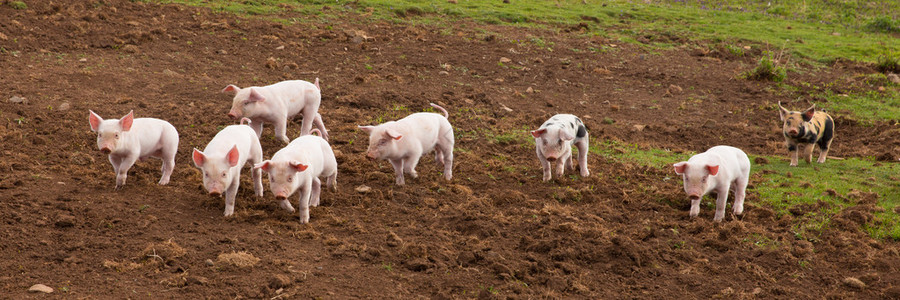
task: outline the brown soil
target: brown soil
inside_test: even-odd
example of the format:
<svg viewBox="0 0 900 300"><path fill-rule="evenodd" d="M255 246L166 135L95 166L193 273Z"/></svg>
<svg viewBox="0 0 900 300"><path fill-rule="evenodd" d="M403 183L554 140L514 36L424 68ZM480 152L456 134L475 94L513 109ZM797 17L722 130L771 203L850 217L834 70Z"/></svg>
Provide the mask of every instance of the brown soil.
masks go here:
<svg viewBox="0 0 900 300"><path fill-rule="evenodd" d="M753 154L784 155L775 102L782 101L796 108L806 107L809 91L777 93L772 84L735 78L753 65L753 60L698 50L690 44L654 55L631 45L618 45L605 54L585 50L615 43L573 32L528 30L460 23L449 29L366 21L364 16L346 15L347 22L330 28L313 20L290 26L181 6L117 1L30 1L27 11L0 4L0 148L0 250L0 292L11 298L34 297L25 290L40 282L77 298L346 298L354 296L369 298L710 298L888 298L900 296L899 245L873 240L859 229L876 208L868 202L844 211L814 243L797 238L791 228L793 215L777 217L770 208L754 205L758 198L751 188L745 217L715 224L708 206L692 221L680 184L669 171L590 156L592 176L542 183L534 150L523 144L528 132L556 112L580 114L591 129L593 143L608 140L681 151L700 151L716 144L731 144ZM267 190L265 199L254 198L245 173L234 217L222 218L223 200L206 196L189 154L192 147L202 148L220 127L228 124L229 95L218 93L226 84L263 85L287 79L315 79L323 82L322 110L340 164L339 191L322 193L323 206L312 209L311 224L299 225L298 217L280 210ZM418 167L421 177L395 187L389 164L365 161L366 137L354 127L422 110L433 101L449 109L458 135L455 177L450 184L441 180L430 156ZM115 192L112 168L97 148L87 122L88 108L107 118L118 118L134 108L136 116L167 119L179 129L181 141L175 174L169 186L158 186L159 160L140 162L131 171L125 189ZM865 127L837 113L838 133L832 156L899 157L895 123ZM839 61L831 68L790 77L819 86L832 82L844 90L868 88L852 79L855 74L875 72L868 67ZM281 146L266 126L263 143L267 158ZM553 46L552 52L528 41L536 35ZM521 136L513 141L493 137L496 132ZM28 103L7 102L11 96L25 97ZM371 185L369 193L357 193L356 186ZM288 132L296 135L300 125L293 123Z"/></svg>

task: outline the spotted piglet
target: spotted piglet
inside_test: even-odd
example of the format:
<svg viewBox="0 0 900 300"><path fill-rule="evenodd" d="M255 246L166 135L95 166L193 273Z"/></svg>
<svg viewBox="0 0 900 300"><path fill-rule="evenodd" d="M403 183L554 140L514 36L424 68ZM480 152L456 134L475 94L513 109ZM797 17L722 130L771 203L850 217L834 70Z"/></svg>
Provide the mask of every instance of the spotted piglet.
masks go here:
<svg viewBox="0 0 900 300"><path fill-rule="evenodd" d="M548 120L538 129L530 132L535 137L536 150L537 156L541 163L543 168L543 181L549 181L551 178L551 162L558 161L557 165L556 172L558 178L563 176L565 168L573 168L572 153L571 147L574 143L578 150L578 166L582 177L590 176L587 163L587 158L589 142L589 135L586 127L582 121L576 116L569 114L556 114Z"/></svg>
<svg viewBox="0 0 900 300"><path fill-rule="evenodd" d="M676 174L683 175L684 189L691 201L690 217L696 217L699 213L699 207L702 197L713 190L717 193L716 208L714 221L719 222L723 219L729 189L733 190L735 200L733 206L734 215L740 215L743 210L743 204L750 173L750 161L747 155L740 149L728 146L715 146L705 152L692 156L689 160L673 164Z"/></svg>
<svg viewBox="0 0 900 300"><path fill-rule="evenodd" d="M834 136L834 122L831 116L823 111L816 111L815 105L802 112L796 111L790 111L784 108L779 101L780 117L783 122L783 133L788 149L792 156L790 166L798 166L798 152L803 152L803 156L807 163L811 162L814 144L818 146L820 150L820 155L817 162L823 164L826 160L827 154Z"/></svg>

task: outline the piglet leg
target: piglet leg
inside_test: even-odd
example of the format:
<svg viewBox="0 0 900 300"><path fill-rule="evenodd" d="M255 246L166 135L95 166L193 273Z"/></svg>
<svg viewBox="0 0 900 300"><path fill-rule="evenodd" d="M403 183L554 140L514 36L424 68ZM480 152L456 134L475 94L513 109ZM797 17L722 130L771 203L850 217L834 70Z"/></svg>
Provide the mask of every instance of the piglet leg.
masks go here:
<svg viewBox="0 0 900 300"><path fill-rule="evenodd" d="M590 174L588 167L587 157L589 149L589 136L585 135L582 139L575 143L576 147L578 150L578 164L580 171L581 177L588 177Z"/></svg>

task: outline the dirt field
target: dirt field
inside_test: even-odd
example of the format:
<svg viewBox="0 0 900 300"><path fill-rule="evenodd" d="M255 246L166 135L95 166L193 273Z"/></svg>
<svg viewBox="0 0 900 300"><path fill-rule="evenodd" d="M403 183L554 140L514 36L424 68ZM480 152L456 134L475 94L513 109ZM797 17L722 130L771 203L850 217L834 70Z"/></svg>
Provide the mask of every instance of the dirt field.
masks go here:
<svg viewBox="0 0 900 300"><path fill-rule="evenodd" d="M796 109L808 106L807 91L774 93L771 84L735 78L754 64L754 59L702 51L690 43L659 55L599 38L583 38L576 29L559 33L460 23L451 29L364 21L366 16L346 15L347 23L330 28L313 22L294 26L236 17L188 7L116 0L99 2L30 1L27 11L0 4L0 148L0 254L0 292L10 298L43 297L26 291L38 282L57 289L51 296L83 298L601 298L900 298L900 246L872 239L858 228L873 217L876 195L859 194L857 205L841 213L816 244L794 238L790 215L779 217L760 205L751 184L745 217L714 224L709 206L693 221L688 216L688 202L673 171L623 163L593 154L589 158L592 176L544 182L527 133L555 113L577 113L588 125L594 144L606 140L683 151L699 151L718 144L731 144L751 153L786 156L774 102L781 101ZM224 200L207 196L201 185L201 173L191 164L190 149L203 147L220 128L233 122L226 117L232 97L219 91L227 85L265 85L287 79L315 80L323 82L322 114L338 154L340 190L323 192L323 206L311 210L311 224L300 225L297 216L280 210L268 189L264 198L255 198L245 169L234 218L222 218ZM390 164L365 160L366 136L355 127L424 110L431 101L448 108L458 137L453 182L443 182L430 154L419 164L420 177L395 187ZM115 178L107 158L99 152L87 120L89 108L106 118L119 118L134 108L136 117L165 118L178 128L181 138L172 184L158 187L160 160L140 161L131 171L125 189L114 192ZM894 123L864 127L837 114L838 136L831 154L839 157L874 156L893 161L900 155L900 139L884 134ZM839 61L831 68L789 77L819 85L833 82L837 89L854 90L872 88L852 79L854 74L875 72L868 67ZM267 125L262 141L267 158L282 146ZM532 36L553 44L553 52L535 45ZM288 125L289 137L299 134L299 121ZM584 50L604 46L614 50L599 54ZM354 191L360 184L373 188L367 194ZM14 96L24 97L27 102L8 101Z"/></svg>

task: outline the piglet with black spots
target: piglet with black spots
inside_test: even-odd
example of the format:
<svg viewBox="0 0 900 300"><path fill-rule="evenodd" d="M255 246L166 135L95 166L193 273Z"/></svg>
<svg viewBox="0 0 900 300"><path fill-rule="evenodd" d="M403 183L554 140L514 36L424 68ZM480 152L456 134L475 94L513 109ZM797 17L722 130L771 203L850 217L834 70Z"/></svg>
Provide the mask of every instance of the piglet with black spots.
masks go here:
<svg viewBox="0 0 900 300"><path fill-rule="evenodd" d="M234 85L227 85L222 92L235 92L233 104L228 116L236 120L246 117L252 121L251 126L260 138L264 122L273 123L276 137L286 143L291 142L285 133L288 120L298 114L302 114L301 130L300 135L308 135L314 123L320 130L323 136L327 141L328 135L318 110L321 103L321 94L318 77L314 83L301 80L284 81L267 86L240 88Z"/></svg>
<svg viewBox="0 0 900 300"><path fill-rule="evenodd" d="M91 130L97 133L97 145L102 153L107 154L116 174L116 190L120 189L125 185L128 171L138 159L143 160L150 156L162 159L162 176L159 182L160 185L165 185L170 181L170 177L174 169L175 157L178 148L179 138L176 128L166 121L153 118L139 118L135 119L132 111L119 120L105 120L90 110L89 119Z"/></svg>
<svg viewBox="0 0 900 300"><path fill-rule="evenodd" d="M790 111L783 107L779 101L780 117L783 122L783 134L786 144L791 155L791 159L790 166L798 166L798 152L802 152L803 157L807 163L811 163L814 144L820 149L820 153L817 163L825 163L834 135L834 121L830 115L823 111L816 111L815 105L802 112L796 111Z"/></svg>
<svg viewBox="0 0 900 300"><path fill-rule="evenodd" d="M404 172L415 179L418 175L415 169L422 155L434 149L436 162L444 168L444 178L449 181L452 177L453 150L455 141L452 125L448 121L448 112L440 106L430 103L431 106L443 112L443 116L439 114L424 112L412 114L400 120L387 122L376 126L358 126L358 128L369 134L369 144L366 156L371 160L386 159L392 164L396 175L396 185L405 185Z"/></svg>
<svg viewBox="0 0 900 300"><path fill-rule="evenodd" d="M531 132L535 139L537 157L540 161L543 168L543 181L548 181L552 178L551 173L551 162L558 161L556 169L557 178L561 178L564 174L565 168L573 169L572 148L573 143L578 150L578 166L582 177L586 177L590 174L588 168L587 161L587 157L589 145L589 134L585 125L578 117L570 114L556 114L548 120L538 129Z"/></svg>
<svg viewBox="0 0 900 300"><path fill-rule="evenodd" d="M262 162L262 149L258 137L251 127L243 124L244 118L241 125L231 125L224 128L213 138L202 152L195 148L192 155L194 163L203 173L203 184L210 195L215 196L225 195L225 206L224 217L233 215L236 195L240 184L241 169L248 161L253 164ZM260 170L252 169L251 173L255 194L259 197L263 197L263 189Z"/></svg>
<svg viewBox="0 0 900 300"><path fill-rule="evenodd" d="M691 201L690 217L696 217L699 213L699 207L702 197L713 190L717 193L716 210L714 217L714 222L720 222L724 217L726 202L729 190L733 190L735 200L733 206L733 214L740 215L743 211L743 204L750 174L750 161L747 155L740 149L728 146L715 146L705 152L693 156L687 161L680 162L673 165L677 174L683 176L684 189Z"/></svg>

